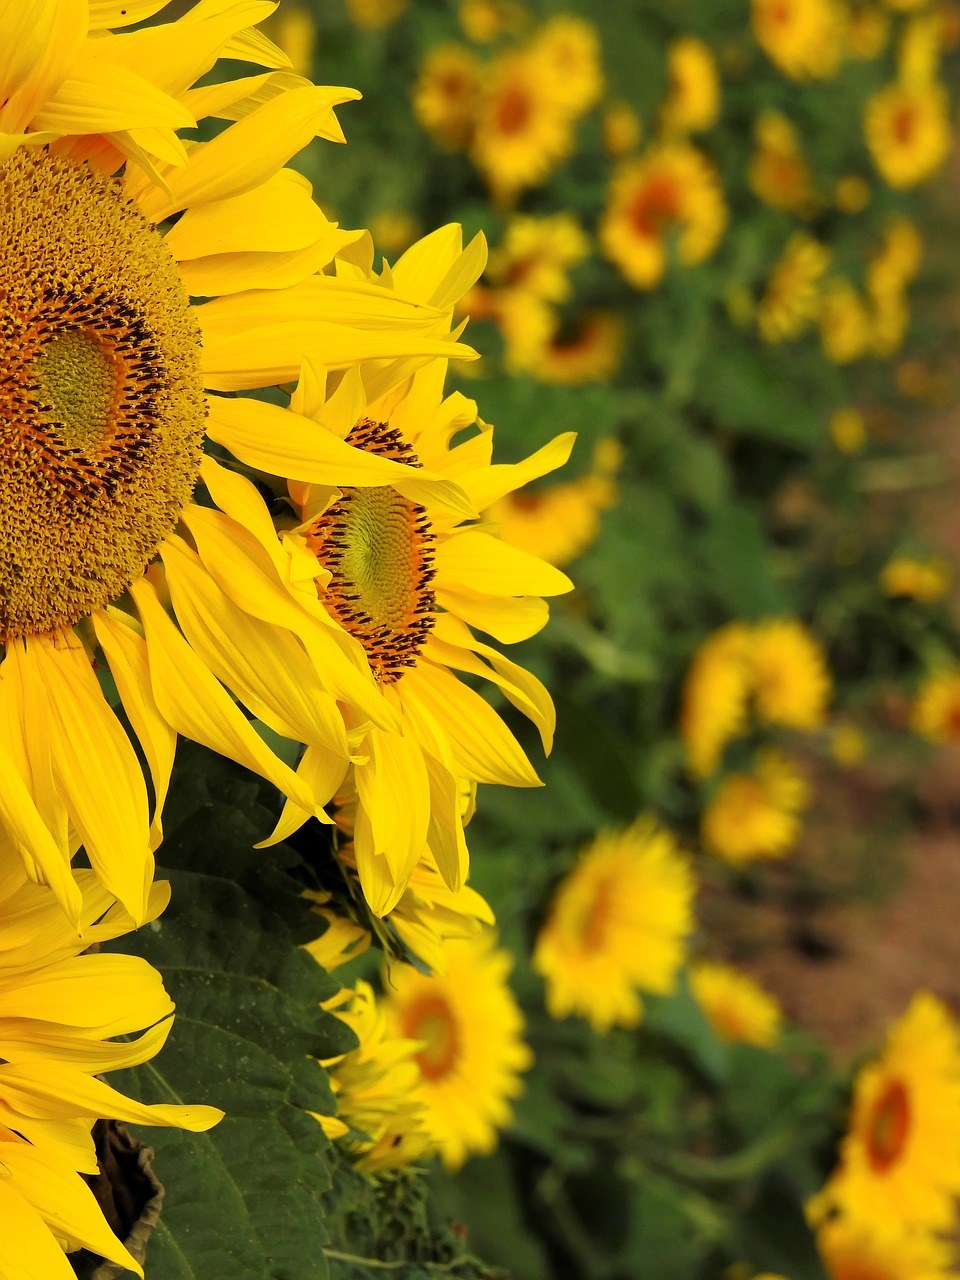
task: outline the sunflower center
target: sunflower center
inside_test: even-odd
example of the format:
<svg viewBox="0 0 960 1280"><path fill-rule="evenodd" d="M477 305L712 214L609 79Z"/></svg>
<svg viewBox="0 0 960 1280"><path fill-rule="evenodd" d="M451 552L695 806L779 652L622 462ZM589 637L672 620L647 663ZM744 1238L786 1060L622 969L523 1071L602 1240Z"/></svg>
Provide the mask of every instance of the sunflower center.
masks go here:
<svg viewBox="0 0 960 1280"><path fill-rule="evenodd" d="M639 236L650 238L659 236L668 225L678 219L680 212L680 199L678 187L674 179L666 175L659 175L650 179L636 197L630 211L630 217Z"/></svg>
<svg viewBox="0 0 960 1280"><path fill-rule="evenodd" d="M198 329L176 266L160 235L123 196L119 183L86 167L51 157L39 148L23 148L0 165L0 642L70 626L122 595L145 568L191 496L199 467L204 415Z"/></svg>
<svg viewBox="0 0 960 1280"><path fill-rule="evenodd" d="M511 135L521 132L528 124L532 111L532 103L529 93L521 86L513 86L505 92L500 102L497 117L498 131L503 134Z"/></svg>
<svg viewBox="0 0 960 1280"><path fill-rule="evenodd" d="M900 1080L895 1079L888 1082L875 1102L867 1129L867 1155L872 1168L878 1173L885 1173L901 1156L907 1141L911 1125L911 1109L906 1089Z"/></svg>
<svg viewBox="0 0 960 1280"><path fill-rule="evenodd" d="M365 488L345 487L340 498L315 521L307 537L308 545L331 576L329 584L321 590L325 603L340 623L362 643L375 678L386 685L395 682L416 660L435 622L436 601L432 589L434 535L424 508L388 486ZM347 443L412 466L421 465L412 450L388 424L361 420L348 434Z"/></svg>
<svg viewBox="0 0 960 1280"><path fill-rule="evenodd" d="M905 146L909 145L913 140L916 124L916 114L914 108L910 105L905 105L896 112L893 118L891 127L893 136L898 143Z"/></svg>
<svg viewBox="0 0 960 1280"><path fill-rule="evenodd" d="M587 952L594 952L604 944L613 905L613 894L612 885L607 879L599 883L592 898L586 905L578 926L581 948Z"/></svg>
<svg viewBox="0 0 960 1280"><path fill-rule="evenodd" d="M422 1042L423 1046L416 1056L423 1077L431 1082L449 1074L458 1059L460 1048L460 1039L457 1023L448 1004L440 996L428 995L416 1002L405 1015L404 1037Z"/></svg>

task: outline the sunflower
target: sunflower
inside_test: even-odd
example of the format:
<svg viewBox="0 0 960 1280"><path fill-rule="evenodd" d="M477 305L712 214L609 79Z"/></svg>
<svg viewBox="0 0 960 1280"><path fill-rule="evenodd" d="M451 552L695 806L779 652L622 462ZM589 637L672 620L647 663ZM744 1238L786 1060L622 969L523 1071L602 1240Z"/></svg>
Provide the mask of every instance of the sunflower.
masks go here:
<svg viewBox="0 0 960 1280"><path fill-rule="evenodd" d="M561 102L574 117L591 109L601 98L604 88L600 40L596 27L585 19L569 13L561 13L547 20L538 30L531 44L531 52L542 61L546 74L553 80L554 90Z"/></svg>
<svg viewBox="0 0 960 1280"><path fill-rule="evenodd" d="M616 503L618 496L614 475L619 465L622 451L617 441L606 439L596 447L591 472L578 479L559 483L530 492L508 495L488 510L488 518L497 525L501 537L512 546L541 558L558 567L566 566L590 547L598 536L602 514Z"/></svg>
<svg viewBox="0 0 960 1280"><path fill-rule="evenodd" d="M396 21L407 8L409 0L344 0L350 21L360 30L380 30Z"/></svg>
<svg viewBox="0 0 960 1280"><path fill-rule="evenodd" d="M710 635L698 648L684 681L680 719L680 730L688 766L694 775L704 778L714 773L728 743L746 730L751 678L748 658L750 630L747 624L731 623Z"/></svg>
<svg viewBox="0 0 960 1280"><path fill-rule="evenodd" d="M813 176L800 144L796 129L788 118L776 112L769 111L761 114L755 125L756 148L750 163L749 178L752 189L760 200L772 207L806 217L814 210L816 203Z"/></svg>
<svg viewBox="0 0 960 1280"><path fill-rule="evenodd" d="M487 276L499 289L523 289L546 302L561 303L569 297L571 290L568 272L589 256L590 242L577 219L569 213L559 213L545 217L516 216L510 220L501 244L490 255Z"/></svg>
<svg viewBox="0 0 960 1280"><path fill-rule="evenodd" d="M837 208L842 212L853 216L861 212L870 204L871 194L871 188L869 183L859 175L851 174L843 177L838 180L834 189L834 198Z"/></svg>
<svg viewBox="0 0 960 1280"><path fill-rule="evenodd" d="M960 742L960 668L948 668L931 672L921 683L914 701L911 723L914 731L937 743Z"/></svg>
<svg viewBox="0 0 960 1280"><path fill-rule="evenodd" d="M112 1233L82 1176L99 1172L90 1128L99 1117L150 1125L172 1125L200 1132L214 1125L223 1114L211 1107L142 1105L99 1080L98 1073L142 1064L158 1053L171 1029L173 1006L156 971L140 958L103 952L80 954L85 948L120 937L134 927L133 919L88 869L77 871L76 886L80 899L77 923L83 940L47 887L23 883L18 864L8 864L2 903L4 927L0 948L0 1138L4 1176L0 1183L0 1204L7 1227L0 1245L0 1272L5 1276L43 1276L44 1280L73 1280L74 1273L62 1250L84 1247L142 1276L142 1270ZM157 882L151 889L143 916L151 921L165 908L170 886Z"/></svg>
<svg viewBox="0 0 960 1280"><path fill-rule="evenodd" d="M701 837L707 850L735 867L759 860L782 858L794 847L801 831L801 814L810 799L807 784L793 762L778 750L767 749L757 753L752 771L730 773L723 778L704 810L701 819Z"/></svg>
<svg viewBox="0 0 960 1280"><path fill-rule="evenodd" d="M540 184L560 161L569 155L574 146L573 116L548 60L534 48L518 48L500 55L489 69L480 97L470 155L487 182L495 198L503 204L511 204L524 188Z"/></svg>
<svg viewBox="0 0 960 1280"><path fill-rule="evenodd" d="M608 155L619 158L633 153L638 147L643 131L641 122L637 113L629 103L621 99L613 99L607 104L603 114L602 127L603 148Z"/></svg>
<svg viewBox="0 0 960 1280"><path fill-rule="evenodd" d="M370 1173L405 1166L428 1152L433 1145L428 1131L426 1108L420 1096L421 1075L417 1060L418 1041L392 1035L385 1012L368 983L359 980L355 987L344 989L324 1006L355 1033L359 1046L340 1057L324 1061L338 1105L337 1118L313 1113L330 1139L342 1139L360 1168Z"/></svg>
<svg viewBox="0 0 960 1280"><path fill-rule="evenodd" d="M953 1017L940 1001L927 992L918 992L905 1013L889 1028L884 1048L878 1059L861 1068L855 1080L847 1133L841 1143L838 1165L828 1182L808 1208L815 1222L835 1208L879 1234L896 1229L952 1231L955 1220L955 1201L960 1191L960 1033Z"/></svg>
<svg viewBox="0 0 960 1280"><path fill-rule="evenodd" d="M889 186L896 189L905 189L916 185L937 171L950 153L952 138L946 91L937 82L899 82L891 84L874 94L865 105L864 130L868 147L876 169Z"/></svg>
<svg viewBox="0 0 960 1280"><path fill-rule="evenodd" d="M837 450L845 454L852 454L858 452L868 440L869 434L865 418L861 411L852 407L845 407L835 411L831 416L828 426L830 437Z"/></svg>
<svg viewBox="0 0 960 1280"><path fill-rule="evenodd" d="M791 237L771 273L757 307L758 329L764 341L772 344L799 337L819 315L822 302L821 281L829 266L831 257L830 250L806 233L798 232Z"/></svg>
<svg viewBox="0 0 960 1280"><path fill-rule="evenodd" d="M880 586L884 594L891 597L901 597L913 599L925 604L933 603L942 599L950 589L953 579L952 564L944 556L921 559L909 556L896 556L884 566L880 576Z"/></svg>
<svg viewBox="0 0 960 1280"><path fill-rule="evenodd" d="M271 452L274 469L318 479L323 448L356 462L361 485L406 472L396 464L320 435L305 451L297 417L280 408L269 427L255 425L259 401L218 395L268 387L297 377L305 352L341 371L371 360L381 385L415 362L454 350L440 310L404 301L391 290L318 272L359 239L323 218L304 180L283 164L315 136L342 139L332 108L357 96L352 90L316 88L281 71L203 88L191 86L222 54L284 67L283 55L251 28L248 3L201 6L176 21L132 32L107 30L109 15L131 22L141 7L94 6L86 40L72 7L50 4L26 34L14 5L0 14L0 47L20 50L3 87L0 225L0 288L7 300L0 385L5 529L0 560L0 712L3 718L0 848L21 851L30 876L47 881L74 919L81 905L68 863L79 841L106 887L142 919L177 732L262 773L309 813L326 801L269 749L233 697L279 734L347 756L346 732L331 690L309 669L305 648L339 650L327 626L306 620L306 642L261 618L266 598L248 592L249 611L229 602L178 530L194 517L218 518L193 500L196 485L228 495L238 479L204 451L220 420L247 424L231 437ZM152 776L154 811L151 825L146 784L135 750L98 682L93 664L109 669ZM211 141L182 146L177 131L211 114L235 119ZM248 535L229 551L231 572L255 574L264 550ZM350 683L376 714L376 688L359 670Z"/></svg>
<svg viewBox="0 0 960 1280"><path fill-rule="evenodd" d="M750 657L754 711L759 721L800 730L815 730L822 727L832 690L832 685L823 649L818 640L796 618L768 619L753 626L750 642Z"/></svg>
<svg viewBox="0 0 960 1280"><path fill-rule="evenodd" d="M818 321L823 349L828 359L837 364L847 364L859 359L867 353L870 347L872 333L870 313L865 301L849 281L841 278L829 280L823 290Z"/></svg>
<svg viewBox="0 0 960 1280"><path fill-rule="evenodd" d="M911 219L898 215L888 219L884 226L880 245L872 255L867 267L867 289L876 306L880 304L883 298L901 294L917 275L923 258L924 244L919 232Z"/></svg>
<svg viewBox="0 0 960 1280"><path fill-rule="evenodd" d="M282 5L282 10L276 14L271 27L271 33L293 68L298 74L309 75L314 61L316 41L316 26L313 18L309 11L297 4L286 4Z"/></svg>
<svg viewBox="0 0 960 1280"><path fill-rule="evenodd" d="M720 85L715 61L709 46L695 37L683 36L673 41L667 50L669 91L660 113L662 127L667 133L683 134L710 129L716 122L720 107Z"/></svg>
<svg viewBox="0 0 960 1280"><path fill-rule="evenodd" d="M782 71L793 79L828 78L836 73L840 59L844 26L842 8L833 0L752 0L752 26L757 41L766 54Z"/></svg>
<svg viewBox="0 0 960 1280"><path fill-rule="evenodd" d="M817 1232L817 1246L830 1280L957 1280L955 1248L948 1242L924 1232L902 1232L888 1229L882 1230L841 1216L824 1223Z"/></svg>
<svg viewBox="0 0 960 1280"><path fill-rule="evenodd" d="M460 25L467 38L476 43L488 43L507 33L513 32L522 26L527 16L522 6L513 0L461 0L458 11Z"/></svg>
<svg viewBox="0 0 960 1280"><path fill-rule="evenodd" d="M536 327L527 333L524 344L509 343L509 335L515 331L515 325L505 327L504 336L508 339L507 364L512 373L529 373L541 382L554 385L577 386L592 382L607 382L616 374L620 364L624 340L623 318L611 311L586 313L561 325L555 316L551 316L550 328Z"/></svg>
<svg viewBox="0 0 960 1280"><path fill-rule="evenodd" d="M456 150L468 147L473 132L481 85L481 68L475 56L460 44L448 43L432 48L424 59L412 97L414 115L421 127L441 146Z"/></svg>
<svg viewBox="0 0 960 1280"><path fill-rule="evenodd" d="M534 948L533 966L545 978L547 1010L556 1019L578 1013L602 1034L615 1025L636 1026L644 1012L640 992L667 994L674 990L693 920L694 877L687 859L680 853L673 837L649 818L642 818L625 831L601 833L583 852L556 892Z"/></svg>
<svg viewBox="0 0 960 1280"><path fill-rule="evenodd" d="M709 961L697 961L691 967L689 977L693 995L720 1039L733 1043L747 1043L763 1048L774 1047L779 1037L783 1019L782 1011L777 1001L760 987L752 978L730 966Z"/></svg>
<svg viewBox="0 0 960 1280"><path fill-rule="evenodd" d="M476 421L476 405L459 394L443 398L444 361L431 363L382 395L366 395L360 378L340 383L329 396L314 373L306 372L293 399L307 441L322 440L400 471L399 481L364 490L354 486L352 465L313 484L291 484L292 525L280 545L266 532L264 547L280 560L280 569L265 560L258 573L274 585L269 616L309 614L343 649L332 657L315 650L316 674L336 692L347 726L351 762L346 785L359 794L354 845L360 879L372 910L383 915L394 907L425 848L429 847L448 886L455 890L464 882L467 860L459 798L460 780L535 787L540 781L512 733L484 699L455 673L487 679L536 724L549 750L555 718L549 694L539 681L471 633L474 626L507 643L527 638L545 625L548 610L540 597L572 590L569 578L540 560L509 547L488 529L464 521L522 485L551 471L567 459L574 437L563 435L516 466L491 466L492 430L484 424L460 441ZM461 251L459 228L446 228L407 252L389 271L392 286L402 294L445 302L448 325L454 304L483 270L482 242ZM200 558L237 603L249 597L252 580L232 574L225 528L206 515L190 519ZM329 798L344 781L348 757L309 743L299 775ZM268 510L252 485L234 476L231 499L247 524L266 530ZM240 419L226 400L221 439L238 446L253 419ZM272 839L283 838L311 814L290 800ZM365 673L375 704L356 701L346 684ZM254 413L265 429L282 410L260 403ZM421 477L443 473L441 490ZM246 460L269 459L250 448Z"/></svg>
<svg viewBox="0 0 960 1280"><path fill-rule="evenodd" d="M447 974L428 976L404 965L393 966L384 980L387 990L383 1005L390 1034L419 1043L416 1057L422 1080L418 1094L426 1109L425 1128L448 1169L458 1169L471 1153L486 1154L495 1149L498 1131L512 1122L510 1102L522 1092L521 1073L532 1065L532 1055L523 1038L525 1020L507 982L512 962L508 952L496 949L493 935L488 932L475 939L446 944Z"/></svg>
<svg viewBox="0 0 960 1280"><path fill-rule="evenodd" d="M938 11L911 18L905 25L897 56L898 81L918 85L934 83L938 73L944 46L944 24L942 16Z"/></svg>
<svg viewBox="0 0 960 1280"><path fill-rule="evenodd" d="M880 56L886 48L889 41L891 23L889 14L871 0L850 7L847 13L844 32L844 49L850 57L865 60L872 60Z"/></svg>
<svg viewBox="0 0 960 1280"><path fill-rule="evenodd" d="M649 289L660 283L666 270L674 237L677 260L684 266L694 266L713 254L726 228L727 212L718 176L702 153L685 143L668 143L652 146L640 159L624 162L614 176L606 209L598 229L601 249L636 289Z"/></svg>

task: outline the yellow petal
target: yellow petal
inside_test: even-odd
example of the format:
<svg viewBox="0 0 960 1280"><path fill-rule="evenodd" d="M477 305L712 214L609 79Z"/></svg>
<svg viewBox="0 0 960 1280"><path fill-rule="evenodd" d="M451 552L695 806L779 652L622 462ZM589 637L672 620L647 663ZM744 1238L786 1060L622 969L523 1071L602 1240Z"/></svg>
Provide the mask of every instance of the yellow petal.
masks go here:
<svg viewBox="0 0 960 1280"><path fill-rule="evenodd" d="M67 134L97 134L137 128L164 127L169 129L190 128L196 124L188 112L174 99L134 72L105 62L89 53L75 60L67 77L34 117L35 127Z"/></svg>
<svg viewBox="0 0 960 1280"><path fill-rule="evenodd" d="M308 746L301 759L297 771L304 779L319 804L325 805L331 801L342 783L345 776L348 763L343 755L318 746ZM313 815L287 800L276 827L267 839L257 844L258 848L268 847L287 839ZM322 821L333 822L326 814L318 814Z"/></svg>
<svg viewBox="0 0 960 1280"><path fill-rule="evenodd" d="M76 1280L76 1275L52 1233L38 1213L24 1198L10 1181L0 1180L0 1217L6 1224L16 1224L15 1230L9 1227L4 1233L0 1271L3 1280ZM142 1269L131 1259L131 1263L124 1263L139 1275L143 1275Z"/></svg>
<svg viewBox="0 0 960 1280"><path fill-rule="evenodd" d="M0 130L16 133L28 125L36 127L36 113L60 87L82 49L87 32L87 0L36 0L29 4L21 0L0 0L0 104Z"/></svg>
<svg viewBox="0 0 960 1280"><path fill-rule="evenodd" d="M152 16L168 5L172 0L89 0L89 27L91 31L121 28L138 23Z"/></svg>
<svg viewBox="0 0 960 1280"><path fill-rule="evenodd" d="M179 262L212 255L259 251L285 252L309 247L337 225L328 221L313 200L310 184L301 175L290 169L283 169L259 187L229 199L213 201L187 211L165 236L166 245Z"/></svg>
<svg viewBox="0 0 960 1280"><path fill-rule="evenodd" d="M515 643L528 639L543 629L549 619L549 607L539 596L518 597L499 599L467 591L458 591L451 588L438 588L436 593L438 602L442 608L462 619L468 624L494 637L502 643Z"/></svg>
<svg viewBox="0 0 960 1280"><path fill-rule="evenodd" d="M386 860L394 884L402 886L425 851L430 807L429 780L421 751L414 738L372 729L365 742L370 754L368 763L355 765L355 776L360 804L369 815L375 852Z"/></svg>
<svg viewBox="0 0 960 1280"><path fill-rule="evenodd" d="M477 510L481 512L505 495L523 487L531 481L556 470L567 462L576 439L575 433L566 433L555 437L552 441L522 462L515 464L498 464L480 469L475 473L458 473L457 480L467 491Z"/></svg>
<svg viewBox="0 0 960 1280"><path fill-rule="evenodd" d="M87 1073L96 1074L124 1069L142 1064L155 1056L163 1046L174 1023L171 1016L136 1038L120 1041L104 1041L97 1038L81 1038L71 1027L64 1030L39 1024L33 1019L8 1020L0 1031L0 1054L5 1060L14 1062L40 1055L46 1060L71 1064Z"/></svg>
<svg viewBox="0 0 960 1280"><path fill-rule="evenodd" d="M28 975L19 975L0 986L0 1008L3 1018L33 1018L78 1028L93 1027L102 1038L129 1034L173 1014L174 1005L164 989L160 974L140 957L95 953L61 961Z"/></svg>
<svg viewBox="0 0 960 1280"><path fill-rule="evenodd" d="M537 557L510 546L491 534L476 530L465 530L453 534L438 545L435 554L437 588L461 589L493 596L547 596L573 591L573 584L564 573Z"/></svg>

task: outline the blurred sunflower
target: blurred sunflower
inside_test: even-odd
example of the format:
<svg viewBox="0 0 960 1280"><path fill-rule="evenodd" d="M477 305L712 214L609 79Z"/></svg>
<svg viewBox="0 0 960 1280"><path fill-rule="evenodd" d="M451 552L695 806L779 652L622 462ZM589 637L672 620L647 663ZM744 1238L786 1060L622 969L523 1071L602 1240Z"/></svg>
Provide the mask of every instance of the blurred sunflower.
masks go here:
<svg viewBox="0 0 960 1280"><path fill-rule="evenodd" d="M838 451L845 454L852 454L861 450L869 437L866 421L861 411L852 407L845 407L835 411L831 416L828 426L830 437Z"/></svg>
<svg viewBox="0 0 960 1280"><path fill-rule="evenodd" d="M806 627L796 619L780 618L763 621L753 627L750 639L750 657L754 711L759 721L800 730L814 730L822 727L832 691L832 685L823 648Z"/></svg>
<svg viewBox="0 0 960 1280"><path fill-rule="evenodd" d="M799 337L819 315L822 301L821 282L832 260L830 250L806 233L800 232L791 237L771 273L757 307L757 325L762 338L772 344Z"/></svg>
<svg viewBox="0 0 960 1280"><path fill-rule="evenodd" d="M349 18L358 29L372 31L382 29L396 21L407 9L409 0L344 0Z"/></svg>
<svg viewBox="0 0 960 1280"><path fill-rule="evenodd" d="M703 41L691 36L683 36L673 41L667 51L669 89L660 111L661 126L667 133L684 134L706 130L712 127L718 118L720 106L720 83L712 51Z"/></svg>
<svg viewBox="0 0 960 1280"><path fill-rule="evenodd" d="M304 352L321 353L331 370L384 359L380 372L451 349L449 333L433 336L443 314L319 271L359 238L323 218L304 180L283 164L317 135L342 141L332 108L357 96L352 90L316 88L282 70L200 89L191 87L222 55L284 69L285 57L248 24L272 13L271 4L201 5L176 21L131 32L111 32L145 10L111 4L63 6L51 2L34 7L26 25L16 5L0 13L0 47L19 49L0 86L3 159L0 163L0 289L7 299L1 385L6 533L0 560L0 639L2 643L0 850L22 853L29 875L48 882L74 919L81 906L69 859L82 841L94 870L137 919L143 915L177 732L261 773L311 813L323 802L266 745L228 691L280 734L346 753L346 735L332 696L308 667L296 640L250 612L232 607L174 529L194 511L193 487L217 465L202 455L221 404L241 414L255 402L210 394L268 387L297 375ZM94 673L94 661L108 666L151 773L155 806L152 828L142 765ZM284 432L297 424L282 411L262 438L293 475L305 459ZM176 132L211 114L236 118L214 140L184 146ZM361 485L403 470L335 441L335 455L358 460ZM306 462L313 475L330 441L320 437ZM337 649L326 628L313 628L318 648ZM230 552L233 571L245 573L239 541ZM357 671L353 690L365 701L363 674ZM181 631L166 611L168 591Z"/></svg>
<svg viewBox="0 0 960 1280"><path fill-rule="evenodd" d="M533 967L545 978L547 1010L556 1019L578 1013L600 1034L615 1025L632 1026L639 1024L643 1010L640 991L663 994L673 991L684 955L686 939L692 928L695 881L688 861L679 851L673 836L646 817L624 831L602 833L584 850L554 896L534 948Z"/></svg>
<svg viewBox="0 0 960 1280"><path fill-rule="evenodd" d="M708 851L735 866L741 866L754 861L784 857L795 845L801 830L801 814L810 799L807 784L794 763L782 753L773 749L767 749L756 753L752 772L729 773L721 780L701 816L701 837Z"/></svg>
<svg viewBox="0 0 960 1280"><path fill-rule="evenodd" d="M568 271L588 257L591 243L577 219L570 213L562 212L545 217L520 215L510 219L501 244L490 253L487 278L500 289L522 289L547 302L558 303L567 300L571 291Z"/></svg>
<svg viewBox="0 0 960 1280"><path fill-rule="evenodd" d="M817 1232L817 1246L830 1280L957 1280L956 1251L951 1243L924 1232L900 1232L865 1225L842 1215L823 1224Z"/></svg>
<svg viewBox="0 0 960 1280"><path fill-rule="evenodd" d="M859 175L851 174L843 177L838 180L834 189L834 198L838 209L847 214L854 215L863 211L870 204L871 194L871 188L869 183Z"/></svg>
<svg viewBox="0 0 960 1280"><path fill-rule="evenodd" d="M553 81L554 92L569 112L575 116L590 110L601 99L604 89L600 39L596 27L588 21L571 13L561 13L550 18L538 29L531 45L531 52L542 61L546 73Z"/></svg>
<svg viewBox="0 0 960 1280"><path fill-rule="evenodd" d="M890 35L891 21L889 13L884 11L874 0L867 0L850 6L846 15L844 31L844 50L850 57L865 60L872 60L879 57L887 47Z"/></svg>
<svg viewBox="0 0 960 1280"><path fill-rule="evenodd" d="M96 1175L99 1169L90 1128L99 1117L202 1131L212 1127L223 1115L212 1107L139 1104L98 1079L99 1074L145 1063L161 1049L172 1026L173 1006L156 971L141 958L107 953L80 953L93 945L120 937L135 927L133 919L88 869L76 872L80 904L77 922L83 939L46 887L24 883L8 865L1 905L4 922L0 953L0 1159L0 1210L7 1228L0 1243L0 1275L48 1280L73 1280L74 1272L63 1253L84 1247L142 1276L142 1269L113 1234L82 1175ZM149 921L159 916L169 897L168 884L153 884L143 915Z"/></svg>
<svg viewBox="0 0 960 1280"><path fill-rule="evenodd" d="M950 668L935 671L926 676L918 688L913 707L911 722L913 730L937 743L960 742L960 668Z"/></svg>
<svg viewBox="0 0 960 1280"><path fill-rule="evenodd" d="M488 1154L496 1147L498 1132L512 1121L510 1102L522 1092L521 1073L532 1065L532 1055L523 1038L525 1020L507 982L512 960L508 952L496 949L493 935L489 932L473 940L448 943L446 975L427 976L405 965L392 966L386 978L387 992L383 1004L391 1034L419 1043L416 1059L423 1079L418 1093L426 1109L425 1127L447 1168L458 1169L470 1154Z"/></svg>
<svg viewBox="0 0 960 1280"><path fill-rule="evenodd" d="M833 278L824 286L818 320L822 346L828 359L837 364L847 364L859 359L869 351L871 340L871 316L865 301L849 281L841 278Z"/></svg>
<svg viewBox="0 0 960 1280"><path fill-rule="evenodd" d="M755 125L756 148L750 163L749 178L752 189L759 199L772 207L806 217L814 210L816 201L812 171L802 151L796 129L788 118L776 112L766 111L759 116Z"/></svg>
<svg viewBox="0 0 960 1280"><path fill-rule="evenodd" d="M878 1059L862 1067L855 1080L848 1130L840 1146L839 1163L825 1187L807 1207L813 1220L820 1223L833 1209L881 1235L900 1228L953 1231L956 1199L960 1191L960 1034L954 1018L940 1001L926 991L915 994L907 1011L889 1028L884 1048Z"/></svg>
<svg viewBox="0 0 960 1280"><path fill-rule="evenodd" d="M866 275L867 289L876 305L885 297L899 295L917 276L923 258L924 242L915 224L907 217L897 215L888 219L883 228L880 245L870 258Z"/></svg>
<svg viewBox="0 0 960 1280"><path fill-rule="evenodd" d="M359 980L354 988L346 988L324 1005L355 1033L359 1046L340 1057L323 1061L339 1108L337 1118L313 1113L330 1139L342 1139L361 1169L373 1173L408 1165L433 1147L427 1128L427 1113L419 1091L421 1076L417 1061L418 1041L393 1035L386 1016L370 985Z"/></svg>
<svg viewBox="0 0 960 1280"><path fill-rule="evenodd" d="M476 43L488 43L495 40L500 36L518 30L527 19L525 8L514 0L461 0L458 15L461 27L467 38Z"/></svg>
<svg viewBox="0 0 960 1280"><path fill-rule="evenodd" d="M698 960L690 968L690 985L694 996L719 1038L730 1043L746 1043L768 1049L777 1043L782 1026L783 1014L778 1002L747 975L728 965Z"/></svg>
<svg viewBox="0 0 960 1280"><path fill-rule="evenodd" d="M465 149L469 145L473 132L481 85L481 66L469 50L457 44L449 43L432 48L424 59L412 97L414 115L419 124L439 145L457 150Z"/></svg>
<svg viewBox="0 0 960 1280"><path fill-rule="evenodd" d="M701 152L684 143L657 144L636 160L624 162L615 173L598 235L602 250L631 284L638 289L654 288L663 279L672 250L682 266L694 266L713 254L725 230L728 215L717 173Z"/></svg>
<svg viewBox="0 0 960 1280"><path fill-rule="evenodd" d="M638 114L629 103L621 99L615 99L608 102L604 111L602 125L602 138L604 150L607 154L618 158L630 154L637 149L643 133L642 125Z"/></svg>
<svg viewBox="0 0 960 1280"><path fill-rule="evenodd" d="M925 604L933 603L943 598L949 590L953 581L953 570L950 561L943 557L920 559L909 556L896 556L886 564L880 574L880 586L884 594L891 597L901 597L913 599Z"/></svg>
<svg viewBox="0 0 960 1280"><path fill-rule="evenodd" d="M573 150L574 140L571 112L549 62L533 48L514 49L499 56L490 67L480 95L470 156L484 176L495 199L504 204L510 204L523 188L537 185Z"/></svg>
<svg viewBox="0 0 960 1280"><path fill-rule="evenodd" d="M616 375L620 365L624 340L624 324L622 316L612 311L585 313L561 325L554 316L548 332L540 328L527 335L528 339L521 347L514 343L508 352L508 364L512 372L532 374L538 381L551 385L576 386L591 382L606 382Z"/></svg>
<svg viewBox="0 0 960 1280"><path fill-rule="evenodd" d="M950 153L952 137L946 92L940 84L895 82L873 95L865 105L864 130L868 147L875 167L889 186L897 190L914 186L937 171Z"/></svg>
<svg viewBox="0 0 960 1280"><path fill-rule="evenodd" d="M844 28L844 11L834 0L752 0L751 9L753 30L758 43L771 60L792 79L827 78L835 75L840 61Z"/></svg>
<svg viewBox="0 0 960 1280"><path fill-rule="evenodd" d="M704 778L716 771L726 745L746 729L748 701L751 687L751 673L748 659L750 632L748 624L731 623L710 635L698 648L684 681L680 719L680 730L688 766L695 776Z"/></svg>

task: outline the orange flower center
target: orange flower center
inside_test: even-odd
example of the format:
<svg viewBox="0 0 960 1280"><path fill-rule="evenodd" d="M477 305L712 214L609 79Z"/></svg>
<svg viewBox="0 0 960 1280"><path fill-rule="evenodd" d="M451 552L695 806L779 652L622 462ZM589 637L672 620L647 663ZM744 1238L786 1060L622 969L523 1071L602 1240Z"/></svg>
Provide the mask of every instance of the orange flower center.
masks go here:
<svg viewBox="0 0 960 1280"><path fill-rule="evenodd" d="M657 238L668 225L679 218L681 210L680 190L674 178L666 174L659 174L650 178L635 197L629 209L629 218L637 233L644 238Z"/></svg>
<svg viewBox="0 0 960 1280"><path fill-rule="evenodd" d="M897 1162L905 1147L911 1127L911 1109L906 1089L900 1080L895 1079L888 1082L874 1103L867 1127L866 1145L869 1162L874 1171L881 1174L885 1173Z"/></svg>
<svg viewBox="0 0 960 1280"><path fill-rule="evenodd" d="M910 105L904 105L897 110L893 117L891 124L891 131L895 140L902 146L907 146L914 140L917 118L915 109Z"/></svg>
<svg viewBox="0 0 960 1280"><path fill-rule="evenodd" d="M424 1043L416 1057L423 1077L430 1082L441 1079L451 1072L460 1055L460 1037L457 1023L447 1002L437 994L429 993L415 1001L404 1013L404 1037Z"/></svg>
<svg viewBox="0 0 960 1280"><path fill-rule="evenodd" d="M506 135L513 135L522 131L527 125L532 115L533 107L530 95L523 87L516 85L508 88L499 101L496 121L497 131Z"/></svg>

